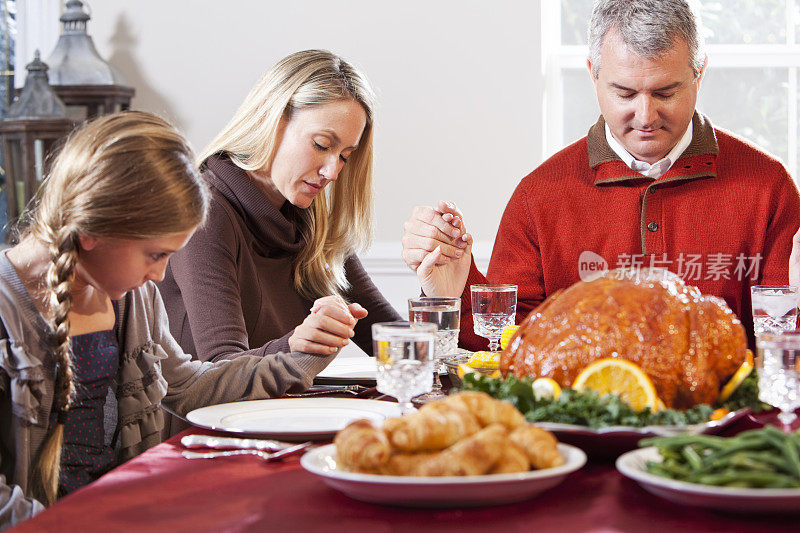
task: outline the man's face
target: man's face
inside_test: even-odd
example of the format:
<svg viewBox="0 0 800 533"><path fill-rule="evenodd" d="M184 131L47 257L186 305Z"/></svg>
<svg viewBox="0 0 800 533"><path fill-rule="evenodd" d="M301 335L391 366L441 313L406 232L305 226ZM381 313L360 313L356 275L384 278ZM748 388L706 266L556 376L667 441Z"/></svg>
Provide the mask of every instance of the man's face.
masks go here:
<svg viewBox="0 0 800 533"><path fill-rule="evenodd" d="M597 78L592 76L601 112L613 135L634 158L652 164L665 157L678 142L685 132L694 112L702 71L696 78L691 67L688 47L684 39L676 38L670 51L657 58L642 58L631 51L615 30L610 30L604 37L601 49L601 63ZM590 72L593 65L588 61Z"/></svg>

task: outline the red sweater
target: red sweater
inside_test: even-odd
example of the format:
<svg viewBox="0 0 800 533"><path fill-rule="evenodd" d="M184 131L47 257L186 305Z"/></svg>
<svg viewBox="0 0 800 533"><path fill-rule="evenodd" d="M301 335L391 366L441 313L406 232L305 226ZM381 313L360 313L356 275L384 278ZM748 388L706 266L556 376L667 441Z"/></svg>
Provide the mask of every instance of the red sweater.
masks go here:
<svg viewBox="0 0 800 533"><path fill-rule="evenodd" d="M752 323L749 289L752 284L788 284L788 263L793 235L800 225L800 198L797 187L780 162L739 138L712 127L707 118L696 113L693 119L693 141L667 173L657 180L640 175L627 167L607 144L602 116L590 130L588 136L560 151L523 179L513 193L502 218L485 278L473 263L462 298L461 346L471 350L486 349L487 341L473 333L469 285L483 283L512 283L518 285L517 324L549 295L580 280L580 274L605 260L609 269L634 265L659 266L680 274L687 283L698 287L703 293L721 296L742 320L752 343Z"/></svg>

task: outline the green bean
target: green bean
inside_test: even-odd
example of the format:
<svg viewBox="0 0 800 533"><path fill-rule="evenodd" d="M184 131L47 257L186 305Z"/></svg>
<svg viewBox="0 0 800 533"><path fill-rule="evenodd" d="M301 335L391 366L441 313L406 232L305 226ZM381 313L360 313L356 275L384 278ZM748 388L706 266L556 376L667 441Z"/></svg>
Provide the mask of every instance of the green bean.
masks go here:
<svg viewBox="0 0 800 533"><path fill-rule="evenodd" d="M703 464L702 460L700 456L691 445L687 445L682 448L682 453L683 457L687 460L691 469L696 471L702 468Z"/></svg>
<svg viewBox="0 0 800 533"><path fill-rule="evenodd" d="M797 479L800 480L800 456L793 442L791 441L789 436L780 430L773 426L765 426L764 433L766 437L787 460L792 472Z"/></svg>
<svg viewBox="0 0 800 533"><path fill-rule="evenodd" d="M791 482L792 480L786 476L774 473L735 471L725 471L718 474L709 474L697 477L695 482L708 485L714 485L719 486L734 482L741 482L746 483L751 487L762 487L771 483L778 483L787 481Z"/></svg>

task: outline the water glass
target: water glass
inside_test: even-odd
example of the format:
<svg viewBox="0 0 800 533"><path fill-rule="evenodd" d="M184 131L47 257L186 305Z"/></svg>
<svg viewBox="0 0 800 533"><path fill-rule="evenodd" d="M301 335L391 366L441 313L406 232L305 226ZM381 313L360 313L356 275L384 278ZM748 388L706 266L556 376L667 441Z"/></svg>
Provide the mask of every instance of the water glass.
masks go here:
<svg viewBox="0 0 800 533"><path fill-rule="evenodd" d="M435 355L435 334L438 326L428 323L389 322L372 324L373 346L377 364L377 390L385 394L395 397L400 405L402 415L414 411L411 399L432 389Z"/></svg>
<svg viewBox="0 0 800 533"><path fill-rule="evenodd" d="M798 288L790 286L752 286L751 291L751 298L754 328L756 337L766 333L778 334L786 330L795 330L798 312L797 306L798 300Z"/></svg>
<svg viewBox="0 0 800 533"><path fill-rule="evenodd" d="M515 323L517 296L517 285L471 285L471 298L474 332L478 335L490 340L489 351L499 351L499 342L503 329Z"/></svg>
<svg viewBox="0 0 800 533"><path fill-rule="evenodd" d="M766 333L757 338L757 351L756 366L758 374L759 396L760 400L781 410L778 418L785 427L789 428L796 419L795 409L800 408L800 384L798 380L800 372L800 330L793 330L775 334Z"/></svg>
<svg viewBox="0 0 800 533"><path fill-rule="evenodd" d="M416 398L416 402L421 403L440 399L446 396L442 390L439 374L442 370L441 360L443 356L454 353L458 347L458 340L460 325L460 298L452 297L421 297L408 299L409 313L409 320L414 323L432 323L437 325L435 353L436 363L432 391Z"/></svg>

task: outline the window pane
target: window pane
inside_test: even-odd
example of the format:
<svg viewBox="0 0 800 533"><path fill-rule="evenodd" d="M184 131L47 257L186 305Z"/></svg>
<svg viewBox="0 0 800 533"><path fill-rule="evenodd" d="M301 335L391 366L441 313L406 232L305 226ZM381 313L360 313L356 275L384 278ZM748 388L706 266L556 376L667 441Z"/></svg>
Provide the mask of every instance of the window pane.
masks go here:
<svg viewBox="0 0 800 533"><path fill-rule="evenodd" d="M788 120L787 97L788 69L782 68L708 68L701 87L698 108L709 117L714 125L734 132L748 139L767 151L787 162L788 150L787 142Z"/></svg>
<svg viewBox="0 0 800 533"><path fill-rule="evenodd" d="M586 45L588 24L591 14L592 4L592 0L562 0L561 7L561 22L562 44L567 45Z"/></svg>
<svg viewBox="0 0 800 533"><path fill-rule="evenodd" d="M786 0L718 0L714 1L706 0L702 2L701 14L706 32L706 44L786 44Z"/></svg>
<svg viewBox="0 0 800 533"><path fill-rule="evenodd" d="M584 69L563 71L563 92L564 98L563 121L563 135L562 142L564 146L586 135L591 125L595 123L600 114L593 86L590 80L588 71Z"/></svg>

